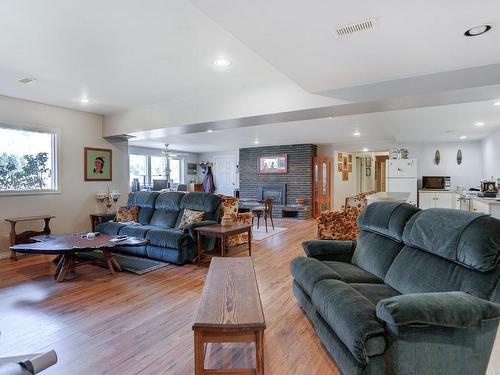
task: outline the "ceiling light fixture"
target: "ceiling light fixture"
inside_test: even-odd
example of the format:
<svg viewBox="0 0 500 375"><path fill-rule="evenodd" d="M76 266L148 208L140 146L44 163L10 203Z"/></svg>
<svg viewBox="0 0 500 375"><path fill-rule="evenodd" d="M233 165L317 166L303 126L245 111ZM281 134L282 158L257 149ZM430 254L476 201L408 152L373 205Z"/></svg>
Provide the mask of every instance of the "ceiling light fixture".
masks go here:
<svg viewBox="0 0 500 375"><path fill-rule="evenodd" d="M355 131L353 134L353 136L358 137L362 134L358 131Z"/></svg>
<svg viewBox="0 0 500 375"><path fill-rule="evenodd" d="M260 141L257 139L253 141L253 144L260 144Z"/></svg>
<svg viewBox="0 0 500 375"><path fill-rule="evenodd" d="M474 126L478 127L482 127L486 124L483 122L477 122L473 124L475 125Z"/></svg>
<svg viewBox="0 0 500 375"><path fill-rule="evenodd" d="M214 131L212 129L208 129L207 132L207 133L211 133Z"/></svg>
<svg viewBox="0 0 500 375"><path fill-rule="evenodd" d="M367 152L370 150L367 148L363 148L362 150L363 152Z"/></svg>
<svg viewBox="0 0 500 375"><path fill-rule="evenodd" d="M333 117L331 116L329 116L328 119L333 120Z"/></svg>
<svg viewBox="0 0 500 375"><path fill-rule="evenodd" d="M491 29L491 25L485 24L483 25L481 25L473 27L464 32L464 35L468 37L472 37L481 35L485 33Z"/></svg>
<svg viewBox="0 0 500 375"><path fill-rule="evenodd" d="M215 60L214 60L213 64L218 67L227 67L232 63L229 60L223 57L220 57Z"/></svg>
<svg viewBox="0 0 500 375"><path fill-rule="evenodd" d="M79 100L81 104L88 104L89 102L89 98L87 97L81 97Z"/></svg>
<svg viewBox="0 0 500 375"><path fill-rule="evenodd" d="M493 105L496 106L500 106L500 101L496 101L496 103L495 101Z"/></svg>
<svg viewBox="0 0 500 375"><path fill-rule="evenodd" d="M459 139L464 140L468 138L466 135L463 135L459 137L461 138Z"/></svg>

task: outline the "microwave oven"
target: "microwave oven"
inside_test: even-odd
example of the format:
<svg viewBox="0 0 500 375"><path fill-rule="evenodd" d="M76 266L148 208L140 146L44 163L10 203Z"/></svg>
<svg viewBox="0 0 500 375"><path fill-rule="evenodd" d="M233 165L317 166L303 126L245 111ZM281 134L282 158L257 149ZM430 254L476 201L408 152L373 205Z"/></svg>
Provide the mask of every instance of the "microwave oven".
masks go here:
<svg viewBox="0 0 500 375"><path fill-rule="evenodd" d="M452 189L451 188L451 180L450 176L423 176L422 179L422 188L425 189L448 190Z"/></svg>

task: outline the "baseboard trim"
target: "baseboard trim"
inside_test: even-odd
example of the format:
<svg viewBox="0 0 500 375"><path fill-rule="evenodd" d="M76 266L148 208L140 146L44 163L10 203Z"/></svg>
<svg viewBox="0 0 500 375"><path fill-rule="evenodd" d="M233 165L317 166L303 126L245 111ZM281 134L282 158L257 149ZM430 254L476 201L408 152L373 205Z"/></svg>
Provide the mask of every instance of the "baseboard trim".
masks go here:
<svg viewBox="0 0 500 375"><path fill-rule="evenodd" d="M10 255L10 251L8 252L0 252L0 260L7 259L9 259L11 254Z"/></svg>

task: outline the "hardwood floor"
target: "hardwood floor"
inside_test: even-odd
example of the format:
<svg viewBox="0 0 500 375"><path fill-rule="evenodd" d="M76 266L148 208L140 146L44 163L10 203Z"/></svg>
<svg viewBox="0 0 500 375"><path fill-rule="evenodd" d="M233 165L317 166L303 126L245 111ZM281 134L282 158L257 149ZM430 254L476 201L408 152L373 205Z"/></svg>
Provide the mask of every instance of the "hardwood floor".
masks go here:
<svg viewBox="0 0 500 375"><path fill-rule="evenodd" d="M43 374L53 374L192 374L194 370L192 324L208 267L187 266L169 266L141 276L123 272L111 277L105 268L83 266L77 270L77 277L63 283L55 283L52 277L55 268L49 257L27 256L16 262L0 260L0 356L13 355L55 349L59 357L58 364ZM322 346L311 325L297 304L291 290L290 262L295 256L304 255L300 245L303 240L315 238L315 221L282 220L274 224L289 229L265 240L253 242L252 252L267 325L265 333L265 366L267 374L339 374L335 364ZM207 367L248 367L254 359L253 347L242 344L214 345L207 351ZM496 344L488 374L500 375L500 349Z"/></svg>

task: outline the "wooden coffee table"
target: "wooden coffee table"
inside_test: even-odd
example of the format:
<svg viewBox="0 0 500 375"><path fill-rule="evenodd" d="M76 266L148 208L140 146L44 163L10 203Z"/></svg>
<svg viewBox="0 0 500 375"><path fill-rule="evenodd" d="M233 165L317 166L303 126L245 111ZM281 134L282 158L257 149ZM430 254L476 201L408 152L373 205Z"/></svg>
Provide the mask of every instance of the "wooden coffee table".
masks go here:
<svg viewBox="0 0 500 375"><path fill-rule="evenodd" d="M202 294L197 315L193 324L194 340L195 375L212 374L255 374L260 375L264 374L264 332L266 325L253 264L251 257L240 257L230 258L214 257L211 263ZM256 364L255 369L212 369L208 370L204 368L206 345L210 343L222 343L225 342L255 342L256 352Z"/></svg>
<svg viewBox="0 0 500 375"><path fill-rule="evenodd" d="M248 246L249 256L251 256L252 224L235 224L224 226L220 224L209 225L195 228L197 235L197 261L199 266L203 254L203 250L201 242L201 236L214 237L221 239L221 256L224 257L226 256L227 246L227 239L232 236L237 234L244 233L248 233Z"/></svg>
<svg viewBox="0 0 500 375"><path fill-rule="evenodd" d="M78 234L65 234L61 235L46 235L33 237L34 243L18 244L10 247L12 251L21 253L47 255L58 255L58 260L54 279L58 282L63 282L68 272L81 265L105 263L113 276L116 271L122 271L119 265L115 260L111 251L115 246L141 246L147 244L148 240L131 238L123 241L115 242L109 241L116 237L102 234L91 239L83 238ZM90 252L97 250L101 250L103 254L103 260L97 260L95 259L87 261L78 260L76 254L82 252Z"/></svg>

